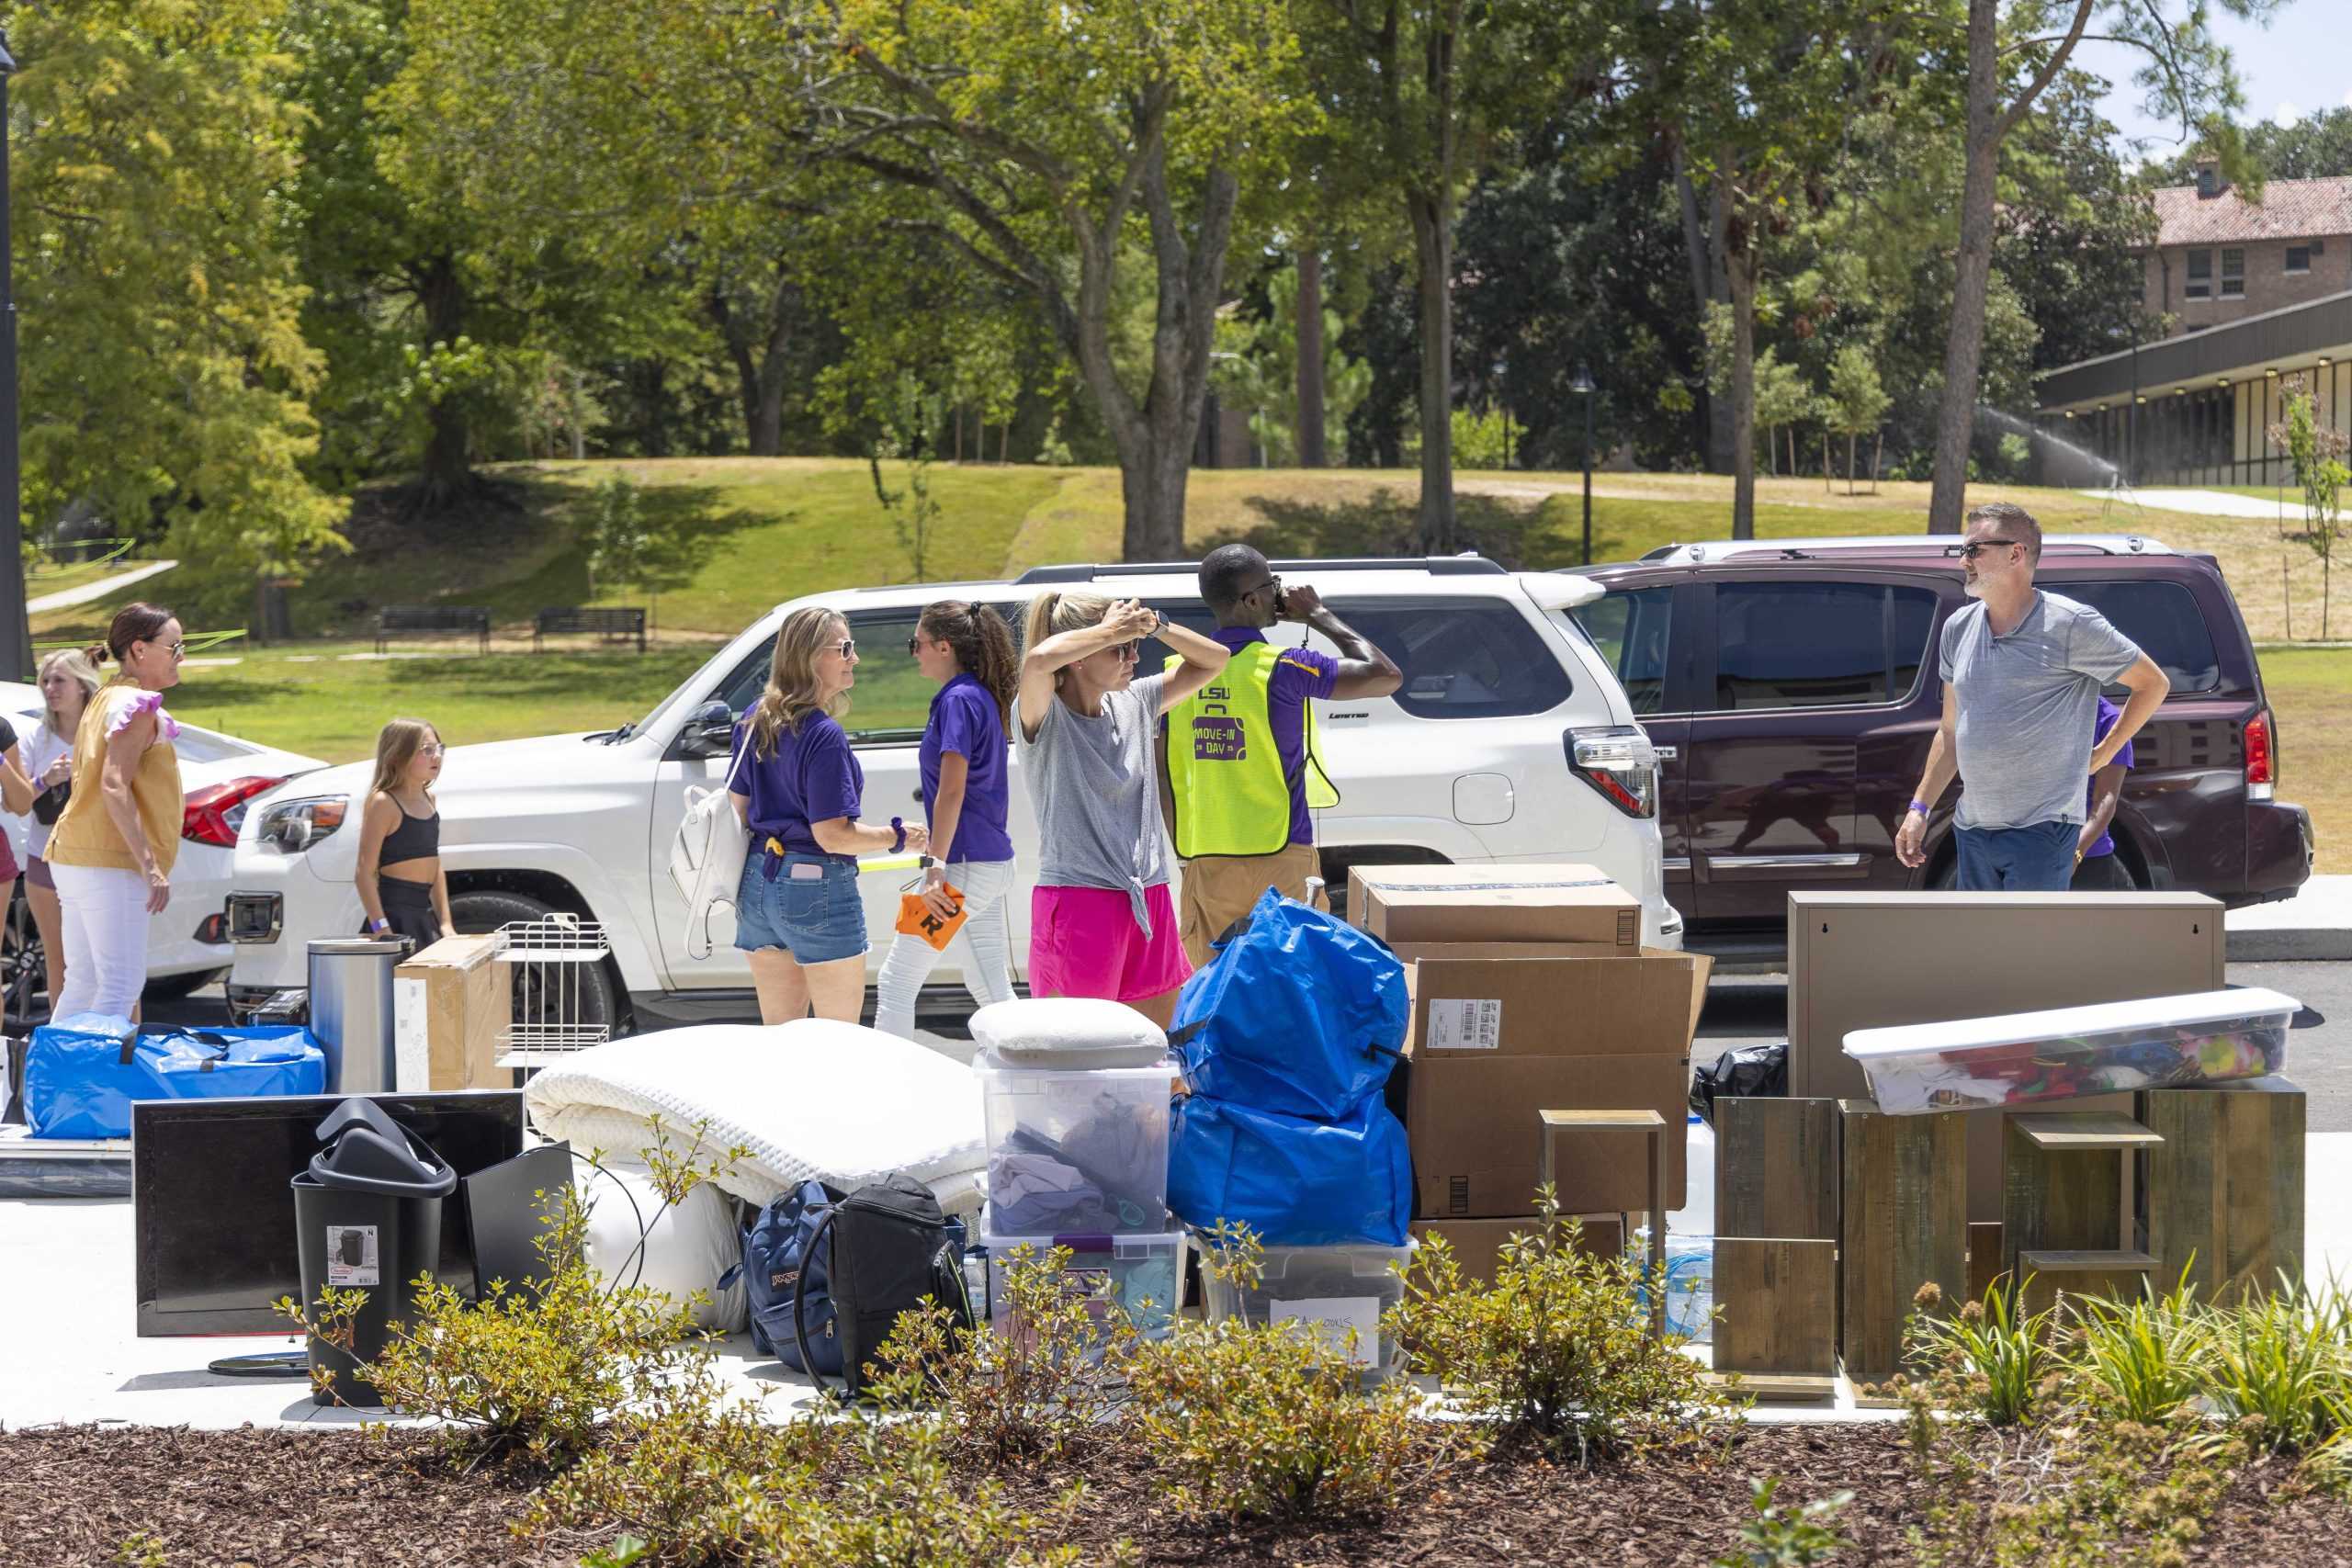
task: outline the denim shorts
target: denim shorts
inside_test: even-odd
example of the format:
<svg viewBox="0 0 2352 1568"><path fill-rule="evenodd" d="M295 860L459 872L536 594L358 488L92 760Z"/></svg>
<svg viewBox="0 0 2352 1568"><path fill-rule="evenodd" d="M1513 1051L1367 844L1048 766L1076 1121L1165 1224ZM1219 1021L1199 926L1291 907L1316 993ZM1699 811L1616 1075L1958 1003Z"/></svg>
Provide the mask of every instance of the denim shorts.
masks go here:
<svg viewBox="0 0 2352 1568"><path fill-rule="evenodd" d="M745 952L784 948L801 964L814 964L863 956L868 949L865 922L856 864L801 852L773 857L755 843L738 889L736 946Z"/></svg>

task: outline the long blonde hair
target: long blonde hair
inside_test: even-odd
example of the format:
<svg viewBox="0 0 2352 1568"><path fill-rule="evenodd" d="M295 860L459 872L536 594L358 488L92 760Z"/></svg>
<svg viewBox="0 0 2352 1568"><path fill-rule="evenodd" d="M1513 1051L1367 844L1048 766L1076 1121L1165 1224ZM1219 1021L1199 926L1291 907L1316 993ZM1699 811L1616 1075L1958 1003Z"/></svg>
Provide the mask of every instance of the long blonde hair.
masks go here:
<svg viewBox="0 0 2352 1568"><path fill-rule="evenodd" d="M812 713L836 714L837 701L820 697L815 662L827 645L846 635L846 620L835 610L808 605L789 614L777 633L768 681L752 714L753 743L760 756L772 756L784 731L797 734L800 722Z"/></svg>
<svg viewBox="0 0 2352 1568"><path fill-rule="evenodd" d="M375 771L369 792L390 794L396 791L428 736L439 739L437 729L428 722L414 718L394 718L383 726L377 743Z"/></svg>
<svg viewBox="0 0 2352 1568"><path fill-rule="evenodd" d="M1032 649L1052 636L1098 626L1112 607L1113 602L1104 594L1084 590L1067 591L1047 589L1032 598L1023 615L1023 650ZM1057 671L1057 686L1062 673Z"/></svg>
<svg viewBox="0 0 2352 1568"><path fill-rule="evenodd" d="M89 652L80 649L66 649L51 653L40 665L37 682L44 682L52 670L62 670L83 687L85 706L105 682ZM56 709L45 700L42 724L56 739L71 743L75 739L74 735L58 727Z"/></svg>

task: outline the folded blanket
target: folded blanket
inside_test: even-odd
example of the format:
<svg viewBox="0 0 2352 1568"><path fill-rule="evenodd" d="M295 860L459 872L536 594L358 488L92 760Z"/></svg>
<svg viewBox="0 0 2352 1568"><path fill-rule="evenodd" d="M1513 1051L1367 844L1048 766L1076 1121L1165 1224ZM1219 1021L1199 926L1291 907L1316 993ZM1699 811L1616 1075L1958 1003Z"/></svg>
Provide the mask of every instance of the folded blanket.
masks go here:
<svg viewBox="0 0 2352 1568"><path fill-rule="evenodd" d="M967 1066L926 1046L856 1025L810 1018L775 1028L741 1025L695 1026L616 1040L537 1074L525 1090L531 1121L544 1136L634 1161L641 1158L657 1115L673 1150L682 1154L700 1140L704 1159L738 1144L750 1152L718 1179L722 1190L761 1205L812 1177L847 1190L899 1169L931 1186L944 1210L969 1213L980 1204L986 1164L983 1115L978 1085Z"/></svg>

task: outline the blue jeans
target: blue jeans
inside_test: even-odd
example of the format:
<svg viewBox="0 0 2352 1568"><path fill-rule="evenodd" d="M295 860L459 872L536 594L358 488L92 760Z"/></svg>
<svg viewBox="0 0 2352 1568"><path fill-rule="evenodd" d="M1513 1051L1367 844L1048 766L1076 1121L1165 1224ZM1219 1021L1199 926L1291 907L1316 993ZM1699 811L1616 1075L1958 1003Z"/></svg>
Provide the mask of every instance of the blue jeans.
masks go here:
<svg viewBox="0 0 2352 1568"><path fill-rule="evenodd" d="M2075 868L2075 852L2079 837L2079 824L2060 820L2011 829L1958 829L1957 891L2067 892Z"/></svg>
<svg viewBox="0 0 2352 1568"><path fill-rule="evenodd" d="M815 964L864 955L868 947L856 863L797 852L773 857L755 840L738 889L736 947L745 951L785 949L800 964Z"/></svg>

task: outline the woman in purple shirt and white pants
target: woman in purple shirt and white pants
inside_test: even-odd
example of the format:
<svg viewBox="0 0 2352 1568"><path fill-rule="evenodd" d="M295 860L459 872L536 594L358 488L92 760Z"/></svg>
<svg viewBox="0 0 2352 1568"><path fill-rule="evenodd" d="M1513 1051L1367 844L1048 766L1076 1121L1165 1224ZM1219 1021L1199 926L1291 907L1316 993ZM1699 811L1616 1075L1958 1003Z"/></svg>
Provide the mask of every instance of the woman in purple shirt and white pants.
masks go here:
<svg viewBox="0 0 2352 1568"><path fill-rule="evenodd" d="M1009 716L1018 678L1018 658L1008 624L989 606L944 600L925 606L907 648L924 675L939 684L919 750L922 795L933 857L921 883L922 894L940 916L952 918L960 902L967 918L951 946L960 948L965 986L980 1005L1012 998L1007 899L1013 887L1015 864L1007 825ZM943 953L922 938L898 934L878 976L876 1028L911 1039L919 989Z"/></svg>
<svg viewBox="0 0 2352 1568"><path fill-rule="evenodd" d="M897 853L926 846L925 829L893 818L887 827L859 821L864 773L834 714L854 682L857 653L843 619L832 611L808 606L787 615L777 636L768 682L758 702L737 728L729 792L752 837L738 896L736 946L746 951L764 1024L778 1024L809 1015L856 1023L862 1011L867 940L857 881L859 853Z"/></svg>

